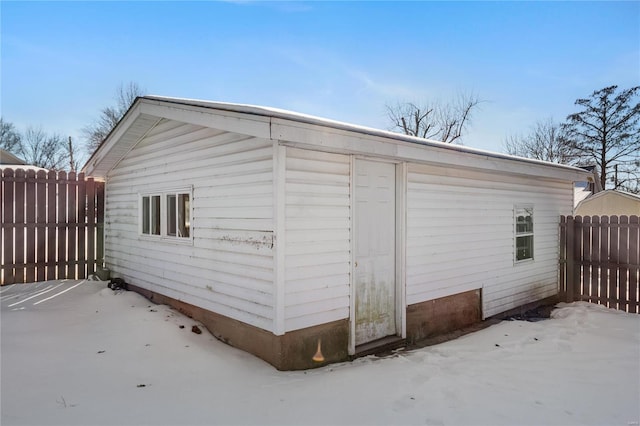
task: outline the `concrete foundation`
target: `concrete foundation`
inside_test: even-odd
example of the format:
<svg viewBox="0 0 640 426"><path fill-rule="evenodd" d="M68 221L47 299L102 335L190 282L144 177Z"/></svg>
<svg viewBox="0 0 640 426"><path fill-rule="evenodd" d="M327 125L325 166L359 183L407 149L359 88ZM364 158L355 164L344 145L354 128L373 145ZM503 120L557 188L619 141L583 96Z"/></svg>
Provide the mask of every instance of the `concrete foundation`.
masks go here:
<svg viewBox="0 0 640 426"><path fill-rule="evenodd" d="M349 340L349 320L345 319L303 329L288 332L278 337L273 333L178 300L129 284L129 289L140 293L155 303L169 305L184 314L200 322L218 339L230 345L246 351L266 361L279 370L301 370L319 367L331 363L349 360L348 348ZM413 305L407 306L407 343L411 344L460 329L481 321L481 297L480 290L474 290ZM318 349L319 342L323 359L314 359Z"/></svg>
<svg viewBox="0 0 640 426"><path fill-rule="evenodd" d="M230 345L246 351L262 359L271 364L279 370L301 370L319 367L330 363L349 360L348 347L349 325L348 319L341 320L289 332L279 337L270 332L230 318L130 284L129 289L140 293L155 303L169 305L184 314L200 322L218 339ZM318 341L320 343L323 360L319 361L313 359L318 349Z"/></svg>
<svg viewBox="0 0 640 426"><path fill-rule="evenodd" d="M407 306L407 343L413 344L419 341L454 331L466 327L482 320L481 301L481 292L479 289Z"/></svg>

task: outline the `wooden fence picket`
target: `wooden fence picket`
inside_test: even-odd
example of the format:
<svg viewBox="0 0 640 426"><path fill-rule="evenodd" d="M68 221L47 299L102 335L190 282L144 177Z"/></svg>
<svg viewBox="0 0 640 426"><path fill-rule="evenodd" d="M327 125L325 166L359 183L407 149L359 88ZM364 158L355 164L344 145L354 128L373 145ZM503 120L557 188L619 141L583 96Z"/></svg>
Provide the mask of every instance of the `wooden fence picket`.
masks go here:
<svg viewBox="0 0 640 426"><path fill-rule="evenodd" d="M600 240L600 235L601 225L600 216L593 216L591 222L592 228L590 246L591 244L591 260L592 264L591 271L591 284L588 294L599 297L600 284L601 280L601 273L600 268L596 265L599 265L601 261Z"/></svg>
<svg viewBox="0 0 640 426"><path fill-rule="evenodd" d="M86 236L87 238L86 243L87 251L86 249L87 274L90 275L95 273L95 231L96 216L95 183L93 178L88 178L86 182L87 215Z"/></svg>
<svg viewBox="0 0 640 426"><path fill-rule="evenodd" d="M25 203L25 216L26 238L26 260L25 264L26 274L25 278L26 282L32 282L36 281L35 275L36 267L36 230L35 226L36 212L36 193L35 170L28 170L26 174L25 191L26 202Z"/></svg>
<svg viewBox="0 0 640 426"><path fill-rule="evenodd" d="M629 274L628 291L629 295L628 306L629 312L640 313L639 299L640 279L640 221L638 216L631 216L629 219L629 228L630 232L629 239Z"/></svg>
<svg viewBox="0 0 640 426"><path fill-rule="evenodd" d="M617 266L619 261L618 251L619 247L619 241L618 237L619 231L618 220L618 216L610 216L609 250L608 271L609 269L609 286L606 306L617 309L618 289L618 273L619 271Z"/></svg>
<svg viewBox="0 0 640 426"><path fill-rule="evenodd" d="M95 272L97 267L102 265L102 247L95 247L103 241L103 213L96 210L104 207L104 184L81 174L47 171L0 169L0 200L2 204L0 215L2 222L0 237L0 285L68 278L75 279L84 278Z"/></svg>
<svg viewBox="0 0 640 426"><path fill-rule="evenodd" d="M21 169L17 169L15 174L14 189L14 218L15 222L14 239L14 282L25 282L24 266L25 232L25 217L24 212L25 198L24 194L25 188L25 171Z"/></svg>
<svg viewBox="0 0 640 426"><path fill-rule="evenodd" d="M57 257L56 258L57 248L57 243L58 229L57 225L58 221L57 216L57 208L51 208L51 206L57 206L57 196L56 185L57 175L55 171L49 171L46 182L47 188L47 204L49 207L47 213L47 218L46 222L47 234L46 277L55 277L56 273Z"/></svg>
<svg viewBox="0 0 640 426"><path fill-rule="evenodd" d="M582 266L581 262L576 260L581 259L582 251L582 235L580 231L582 226L582 217L578 216L573 218L573 223L575 227L573 233L573 274L572 273L573 280L570 284L572 289L571 293L573 296L573 300L579 300L582 293L581 283L582 281Z"/></svg>
<svg viewBox="0 0 640 426"><path fill-rule="evenodd" d="M58 176L57 190L58 194L56 206L58 217L57 225L58 223L57 268L57 278L60 279L67 278L67 248L66 250L68 225L67 220L67 193L66 172L60 172Z"/></svg>
<svg viewBox="0 0 640 426"><path fill-rule="evenodd" d="M602 304L608 307L634 313L640 313L640 225L638 216L564 217L560 221L560 249L559 293L562 300L569 302L581 300Z"/></svg>
<svg viewBox="0 0 640 426"><path fill-rule="evenodd" d="M628 240L630 228L628 225L629 219L627 216L620 216L619 221L620 226L619 228L618 251L618 262L619 266L618 273L618 278L619 282L618 289L618 309L626 311L628 310L628 294L627 290L628 282L628 269L629 264L628 249Z"/></svg>
<svg viewBox="0 0 640 426"><path fill-rule="evenodd" d="M590 216L583 217L581 238L583 250L582 251L582 257L586 262L580 262L582 282L580 286L580 294L590 294L591 282L591 266L589 262L591 261L591 233L592 229Z"/></svg>
<svg viewBox="0 0 640 426"><path fill-rule="evenodd" d="M566 216L561 216L560 220L559 239L559 296L561 300L568 300L567 291L567 227L568 229Z"/></svg>
<svg viewBox="0 0 640 426"><path fill-rule="evenodd" d="M13 261L14 257L14 241L15 227L6 225L14 223L14 211L13 207L14 203L14 171L10 169L4 171L2 182L3 193L2 204L3 202L2 215L3 223L2 230L3 241L2 266L2 283L11 284L15 282L15 278Z"/></svg>
<svg viewBox="0 0 640 426"><path fill-rule="evenodd" d="M600 238L600 264L597 266L600 271L600 280L598 293L591 296L596 296L595 303L600 303L600 301L606 301L608 297L609 270L607 266L609 261L608 252L609 254L609 217L604 215L601 219Z"/></svg>
<svg viewBox="0 0 640 426"><path fill-rule="evenodd" d="M36 173L36 194L37 198L36 205L36 236L37 240L36 247L36 256L37 272L36 281L44 281L46 278L46 264L48 260L47 255L47 235L46 222L47 218L46 214L47 200L47 179L46 172L41 170Z"/></svg>
<svg viewBox="0 0 640 426"><path fill-rule="evenodd" d="M77 192L76 216L78 225L77 230L76 249L77 269L79 275L86 276L86 253L87 249L86 242L86 188L85 177L82 173L78 175Z"/></svg>
<svg viewBox="0 0 640 426"><path fill-rule="evenodd" d="M69 225L67 231L67 276L76 276L76 267L75 263L76 257L76 222L77 224L76 186L74 183L77 175L72 171L68 176L67 193L67 222Z"/></svg>

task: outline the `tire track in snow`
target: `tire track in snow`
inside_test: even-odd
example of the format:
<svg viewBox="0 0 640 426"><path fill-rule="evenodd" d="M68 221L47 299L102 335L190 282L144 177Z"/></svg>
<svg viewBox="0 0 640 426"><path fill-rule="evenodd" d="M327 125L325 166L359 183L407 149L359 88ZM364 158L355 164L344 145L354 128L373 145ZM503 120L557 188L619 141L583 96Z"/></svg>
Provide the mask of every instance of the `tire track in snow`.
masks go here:
<svg viewBox="0 0 640 426"><path fill-rule="evenodd" d="M44 302L50 300L63 294L85 283L86 281L87 280L82 280L77 284L70 287L60 292L49 297L34 303L34 306Z"/></svg>
<svg viewBox="0 0 640 426"><path fill-rule="evenodd" d="M16 289L14 292L6 292L9 294L0 295L0 300L9 300L24 297L29 297L42 291L47 289L53 287L53 284L49 284L48 281L46 282L40 282L32 284L16 284L12 285L13 288L8 290ZM33 288L26 292L21 290L26 286L32 286ZM69 280L63 280L64 282Z"/></svg>
<svg viewBox="0 0 640 426"><path fill-rule="evenodd" d="M20 301L7 306L10 308L18 305L23 303L40 296L56 289L65 284L63 282L54 287L50 286L46 289L45 290L38 293ZM34 305L36 304L38 303L34 303Z"/></svg>

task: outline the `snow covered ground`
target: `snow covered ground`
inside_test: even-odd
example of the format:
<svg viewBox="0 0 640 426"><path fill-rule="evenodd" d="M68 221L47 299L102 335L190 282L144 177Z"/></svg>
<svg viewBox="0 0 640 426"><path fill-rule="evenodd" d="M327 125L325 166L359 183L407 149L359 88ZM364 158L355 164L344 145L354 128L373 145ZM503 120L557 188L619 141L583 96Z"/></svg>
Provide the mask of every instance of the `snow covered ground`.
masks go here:
<svg viewBox="0 0 640 426"><path fill-rule="evenodd" d="M552 319L538 322L506 321L447 343L381 358L369 357L304 372L281 372L251 355L221 343L205 331L199 335L190 331L195 322L167 307L154 305L134 292L112 292L103 281L63 281L1 287L1 424L119 425L130 424L257 424L327 424L530 425L638 425L640 418L640 315L628 314L585 303L563 305L552 313Z"/></svg>

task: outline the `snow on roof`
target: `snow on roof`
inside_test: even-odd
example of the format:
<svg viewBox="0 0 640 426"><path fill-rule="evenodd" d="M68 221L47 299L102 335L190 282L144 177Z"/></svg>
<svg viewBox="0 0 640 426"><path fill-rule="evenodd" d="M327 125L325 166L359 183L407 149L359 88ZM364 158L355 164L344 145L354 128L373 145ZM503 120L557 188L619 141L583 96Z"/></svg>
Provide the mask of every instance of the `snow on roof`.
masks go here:
<svg viewBox="0 0 640 426"><path fill-rule="evenodd" d="M41 171L49 172L49 169L31 165L17 164L0 164L0 170L12 169L15 170L21 169L27 171L32 170L36 172Z"/></svg>
<svg viewBox="0 0 640 426"><path fill-rule="evenodd" d="M431 161L445 165L457 167L464 163L468 166L495 170L504 166L514 172L540 178L552 176L566 180L582 180L587 177L588 172L580 168L510 155L474 148L415 137L399 133L327 119L281 109L245 104L220 102L150 95L137 98L124 116L87 161L82 170L95 178L104 178L107 172L119 162L123 157L161 118L147 108L156 106L178 110L180 106L184 106L184 112L195 112L216 114L216 113L237 114L248 118L261 117L254 122L260 122L268 132L272 131L272 124L297 127L294 123L299 123L344 131L350 133L367 136L378 139L379 143L399 142L403 144L410 143L411 147L405 145L404 157L397 156L390 151L386 155L417 161ZM369 153L367 144L361 144L357 151L365 154ZM509 161L501 166L490 160ZM425 152L416 152L416 146L424 147ZM281 139L285 142L297 142L297 140ZM539 167L549 168L550 174ZM263 137L274 138L273 133ZM521 168L520 164L530 166ZM275 124L274 120L283 120ZM431 155L436 152L443 155Z"/></svg>
<svg viewBox="0 0 640 426"><path fill-rule="evenodd" d="M277 108L260 106L248 104L232 103L184 98L179 98L151 95L141 97L141 99L154 100L198 107L284 119L305 123L312 124L374 136L404 141L434 147L490 157L524 162L546 166L551 166L576 171L585 172L582 168L522 157L486 150L407 135L395 132L368 127L291 111Z"/></svg>

